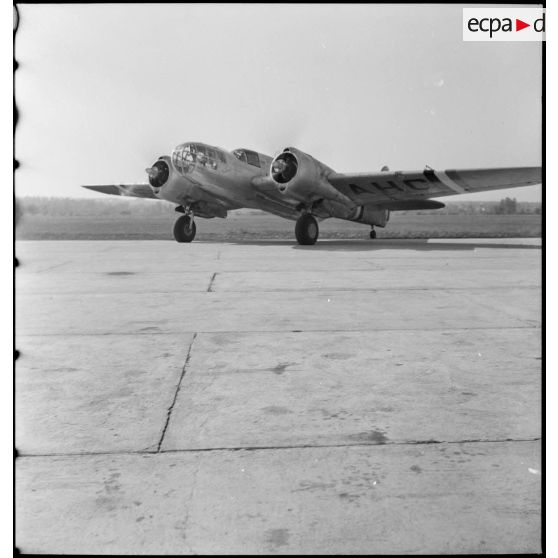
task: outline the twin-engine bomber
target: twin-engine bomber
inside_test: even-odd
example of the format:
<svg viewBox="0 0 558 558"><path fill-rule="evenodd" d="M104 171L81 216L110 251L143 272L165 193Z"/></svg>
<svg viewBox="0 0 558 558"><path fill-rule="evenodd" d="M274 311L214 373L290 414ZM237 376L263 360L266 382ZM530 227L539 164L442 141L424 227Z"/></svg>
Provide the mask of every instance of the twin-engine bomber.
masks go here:
<svg viewBox="0 0 558 558"><path fill-rule="evenodd" d="M314 245L319 233L318 221L332 217L370 225L370 238L376 238L375 226L385 227L392 211L443 208L444 204L431 198L491 190L533 185L541 182L541 167L525 167L436 171L428 167L421 171L391 171L386 167L375 173L338 173L318 160L296 148L288 147L274 158L248 149L236 149L231 152L201 143L184 143L175 148L170 156L161 156L147 171L148 183L104 185L88 185L83 187L108 194L165 200L177 205L176 210L182 214L174 224L174 237L179 242L192 242L196 233L194 217L211 218L225 218L229 210L244 208L258 209L295 221L295 236L300 245Z"/></svg>

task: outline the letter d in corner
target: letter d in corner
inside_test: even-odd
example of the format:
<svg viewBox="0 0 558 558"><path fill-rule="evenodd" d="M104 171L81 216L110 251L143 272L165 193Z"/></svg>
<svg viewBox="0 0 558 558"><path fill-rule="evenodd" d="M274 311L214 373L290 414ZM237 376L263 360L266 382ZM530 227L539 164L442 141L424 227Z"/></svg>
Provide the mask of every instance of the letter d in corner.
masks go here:
<svg viewBox="0 0 558 558"><path fill-rule="evenodd" d="M479 7L463 8L462 33L463 41L471 41L475 42L482 41L492 42L503 41L521 42L528 41L534 41L538 42L546 40L545 27L545 10L541 7L519 8L509 6L504 8L495 7L491 8Z"/></svg>

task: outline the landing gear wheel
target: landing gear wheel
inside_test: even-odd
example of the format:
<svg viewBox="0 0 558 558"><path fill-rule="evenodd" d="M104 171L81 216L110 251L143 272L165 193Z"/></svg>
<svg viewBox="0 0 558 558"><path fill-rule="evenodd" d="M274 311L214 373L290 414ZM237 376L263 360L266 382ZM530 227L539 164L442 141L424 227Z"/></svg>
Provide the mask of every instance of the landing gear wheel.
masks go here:
<svg viewBox="0 0 558 558"><path fill-rule="evenodd" d="M312 245L316 243L319 233L319 228L316 219L310 214L303 215L297 220L295 228L295 235L299 244L304 245Z"/></svg>
<svg viewBox="0 0 558 558"><path fill-rule="evenodd" d="M179 217L175 223L173 231L175 240L180 243L185 243L193 241L195 237L196 233L196 226L194 221L192 217L188 215L184 215Z"/></svg>
<svg viewBox="0 0 558 558"><path fill-rule="evenodd" d="M373 228L370 232L370 239L376 239L377 235L375 230Z"/></svg>

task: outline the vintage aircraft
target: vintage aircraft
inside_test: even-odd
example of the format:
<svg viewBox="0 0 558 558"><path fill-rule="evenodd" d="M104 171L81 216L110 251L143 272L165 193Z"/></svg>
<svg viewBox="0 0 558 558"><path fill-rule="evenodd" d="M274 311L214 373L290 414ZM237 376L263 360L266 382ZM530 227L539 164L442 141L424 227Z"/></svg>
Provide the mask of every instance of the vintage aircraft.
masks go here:
<svg viewBox="0 0 558 558"><path fill-rule="evenodd" d="M332 217L371 225L370 238L376 238L375 226L385 227L391 211L442 208L444 204L431 198L505 188L533 185L541 182L541 167L529 167L455 170L437 171L427 167L421 171L391 171L386 167L375 173L350 174L338 173L299 149L287 146L276 158L247 149L237 149L231 152L201 143L185 143L176 147L170 156L162 156L147 170L148 184L90 185L86 188L108 194L166 200L177 205L176 211L184 214L175 222L174 237L179 242L192 242L196 233L194 217L212 218L217 217L225 218L228 211L240 208L255 208L295 221L295 237L300 244L313 245L319 236L318 221Z"/></svg>

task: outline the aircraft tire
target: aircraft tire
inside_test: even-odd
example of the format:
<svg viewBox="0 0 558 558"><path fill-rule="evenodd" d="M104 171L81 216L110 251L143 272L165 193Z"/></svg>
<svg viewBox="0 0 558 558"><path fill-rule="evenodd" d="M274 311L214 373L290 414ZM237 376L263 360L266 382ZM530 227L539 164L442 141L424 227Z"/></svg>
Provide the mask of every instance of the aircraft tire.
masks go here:
<svg viewBox="0 0 558 558"><path fill-rule="evenodd" d="M303 215L297 220L295 228L295 235L299 244L304 245L312 245L316 243L319 233L319 228L316 219L312 215L307 214Z"/></svg>
<svg viewBox="0 0 558 558"><path fill-rule="evenodd" d="M193 219L188 215L183 215L176 220L173 231L175 240L180 243L188 243L193 241L195 237L196 233L196 225Z"/></svg>
<svg viewBox="0 0 558 558"><path fill-rule="evenodd" d="M377 235L376 231L375 230L371 230L370 233L370 239L376 239Z"/></svg>

